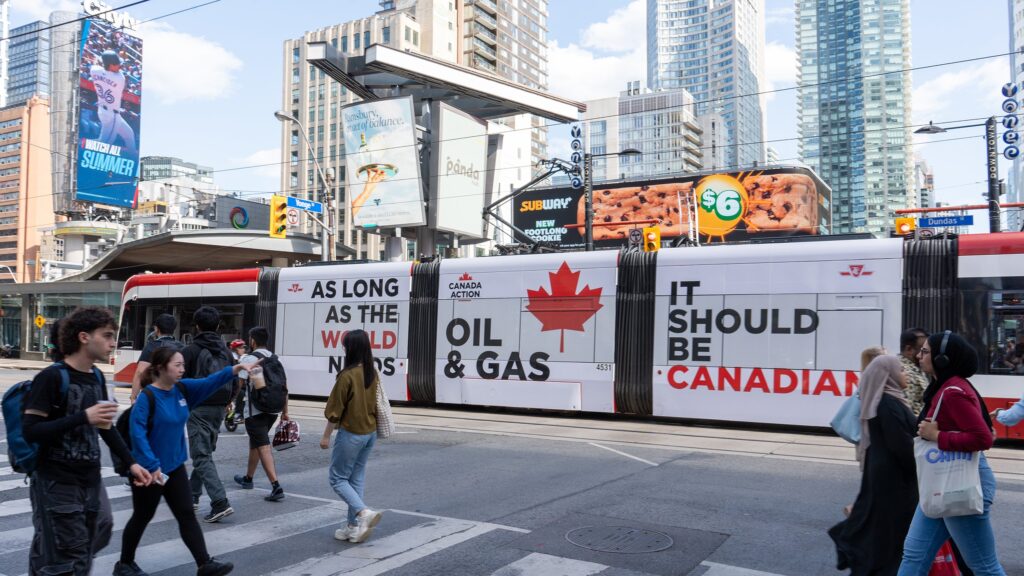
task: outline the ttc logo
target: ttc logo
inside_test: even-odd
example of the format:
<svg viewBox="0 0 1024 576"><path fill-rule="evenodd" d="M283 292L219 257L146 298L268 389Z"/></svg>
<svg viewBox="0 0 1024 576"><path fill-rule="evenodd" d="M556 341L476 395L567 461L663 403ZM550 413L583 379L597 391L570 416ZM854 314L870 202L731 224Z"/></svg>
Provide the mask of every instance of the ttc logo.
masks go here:
<svg viewBox="0 0 1024 576"><path fill-rule="evenodd" d="M298 293L303 291L303 289L299 283L293 283L287 290L292 293Z"/></svg>
<svg viewBox="0 0 1024 576"><path fill-rule="evenodd" d="M873 271L865 270L865 266L861 264L850 264L847 271L839 271L840 276L853 277L869 276L873 274Z"/></svg>

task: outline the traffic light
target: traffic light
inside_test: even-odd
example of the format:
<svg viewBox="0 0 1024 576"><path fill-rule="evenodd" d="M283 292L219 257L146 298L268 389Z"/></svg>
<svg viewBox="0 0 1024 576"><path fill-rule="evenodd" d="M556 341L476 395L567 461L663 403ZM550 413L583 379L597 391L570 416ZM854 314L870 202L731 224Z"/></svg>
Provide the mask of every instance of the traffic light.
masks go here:
<svg viewBox="0 0 1024 576"><path fill-rule="evenodd" d="M895 219L895 230L897 235L905 235L912 234L916 228L916 220L912 217L899 217Z"/></svg>
<svg viewBox="0 0 1024 576"><path fill-rule="evenodd" d="M273 195L271 199L270 208L270 216L269 233L270 237L284 239L287 235L287 212L288 208L286 196Z"/></svg>
<svg viewBox="0 0 1024 576"><path fill-rule="evenodd" d="M656 226L651 227L645 227L643 230L643 248L645 252L657 252L661 246L660 229Z"/></svg>

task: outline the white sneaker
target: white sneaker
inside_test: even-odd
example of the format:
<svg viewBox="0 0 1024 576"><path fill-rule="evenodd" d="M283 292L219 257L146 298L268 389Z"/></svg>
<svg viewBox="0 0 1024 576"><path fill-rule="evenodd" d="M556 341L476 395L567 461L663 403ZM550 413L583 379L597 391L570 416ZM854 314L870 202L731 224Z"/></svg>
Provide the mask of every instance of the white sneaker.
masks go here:
<svg viewBox="0 0 1024 576"><path fill-rule="evenodd" d="M343 541L349 541L358 526L346 524L343 528L336 530L334 536L336 540Z"/></svg>
<svg viewBox="0 0 1024 576"><path fill-rule="evenodd" d="M372 533L373 529L380 521L382 514L383 513L366 508L357 516L357 524L349 540L354 543L361 543L367 540Z"/></svg>

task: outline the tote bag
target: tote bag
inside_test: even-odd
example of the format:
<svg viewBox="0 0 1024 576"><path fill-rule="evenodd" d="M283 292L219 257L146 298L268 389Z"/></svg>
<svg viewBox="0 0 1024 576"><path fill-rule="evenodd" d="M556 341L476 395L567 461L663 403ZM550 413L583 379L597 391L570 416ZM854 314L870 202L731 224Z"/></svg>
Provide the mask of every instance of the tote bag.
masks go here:
<svg viewBox="0 0 1024 576"><path fill-rule="evenodd" d="M860 419L861 407L861 402L859 396L859 391L846 400L842 405L834 417L831 422L831 426L838 435L845 440L853 444L858 444L861 437L861 423Z"/></svg>
<svg viewBox="0 0 1024 576"><path fill-rule="evenodd" d="M981 486L979 468L980 452L962 452L941 450L936 442L930 441L917 437L914 441L914 447L921 508L923 513L930 518L939 518L981 514L983 510L983 496ZM937 403L932 419L936 418L940 410L945 391Z"/></svg>
<svg viewBox="0 0 1024 576"><path fill-rule="evenodd" d="M377 390L377 404L376 417L378 438L387 439L395 433L395 426L394 419L389 400L386 395L383 384L378 381Z"/></svg>
<svg viewBox="0 0 1024 576"><path fill-rule="evenodd" d="M937 553L929 572L927 576L962 576L956 561L950 541L948 539L940 548Z"/></svg>

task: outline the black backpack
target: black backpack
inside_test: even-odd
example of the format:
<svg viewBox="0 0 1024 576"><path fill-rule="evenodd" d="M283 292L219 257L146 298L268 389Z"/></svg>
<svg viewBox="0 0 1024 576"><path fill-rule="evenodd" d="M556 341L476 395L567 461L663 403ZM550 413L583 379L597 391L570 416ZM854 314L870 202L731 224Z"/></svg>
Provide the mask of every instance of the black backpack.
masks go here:
<svg viewBox="0 0 1024 576"><path fill-rule="evenodd" d="M278 414L282 412L286 405L288 394L287 379L284 367L276 355L267 356L253 351L252 355L263 360L260 364L266 385L261 389L251 388L251 401L256 408L264 413Z"/></svg>
<svg viewBox="0 0 1024 576"><path fill-rule="evenodd" d="M115 424L115 428L130 451L132 450L132 442L130 430L130 418L133 407L129 407L118 418ZM156 403L154 394L147 385L141 392L147 396L150 404L150 411L147 420L146 430L148 435L152 430L154 416ZM128 476L130 464L120 459L117 454L111 451L111 458L114 466L114 471L121 476ZM187 398L186 393L186 388L180 381L174 384L181 394Z"/></svg>
<svg viewBox="0 0 1024 576"><path fill-rule="evenodd" d="M194 363L195 369L192 378L204 378L234 364L233 360L226 346L215 352L195 344L190 344L195 359ZM208 398L202 405L227 405L231 400L233 396L235 379L231 379L223 387Z"/></svg>

